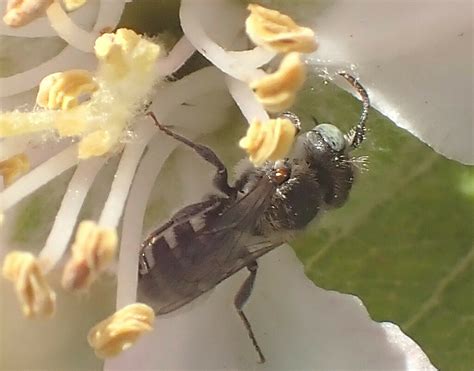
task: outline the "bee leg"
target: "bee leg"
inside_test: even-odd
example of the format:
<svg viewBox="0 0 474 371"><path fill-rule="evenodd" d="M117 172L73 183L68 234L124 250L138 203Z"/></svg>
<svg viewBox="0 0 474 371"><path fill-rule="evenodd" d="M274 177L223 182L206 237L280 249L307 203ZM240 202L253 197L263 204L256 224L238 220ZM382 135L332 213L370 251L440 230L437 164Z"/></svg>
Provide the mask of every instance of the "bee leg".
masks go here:
<svg viewBox="0 0 474 371"><path fill-rule="evenodd" d="M220 191L229 196L234 196L236 192L234 187L229 186L228 181L228 173L225 166L214 152L208 147L194 142L179 134L174 132L165 125L160 124L153 112L149 112L148 115L154 120L157 127L163 132L191 148L203 159L215 167L217 171L212 182L218 189Z"/></svg>
<svg viewBox="0 0 474 371"><path fill-rule="evenodd" d="M245 327L257 353L259 358L259 363L265 363L265 358L253 332L251 325L249 321L244 313L242 309L248 300L252 292L256 277L257 270L258 266L256 261L247 265L247 269L249 270L250 274L246 279L240 288L234 299L234 304L238 314L243 322Z"/></svg>

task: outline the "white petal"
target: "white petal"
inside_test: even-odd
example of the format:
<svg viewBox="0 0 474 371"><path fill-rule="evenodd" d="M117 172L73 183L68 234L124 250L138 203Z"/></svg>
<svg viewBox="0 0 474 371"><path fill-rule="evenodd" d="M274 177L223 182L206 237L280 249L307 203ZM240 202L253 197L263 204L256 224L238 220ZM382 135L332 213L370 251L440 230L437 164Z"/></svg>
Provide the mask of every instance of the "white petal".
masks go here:
<svg viewBox="0 0 474 371"><path fill-rule="evenodd" d="M330 3L325 9L313 11L311 23L315 25L320 43L320 48L311 58L314 62L327 61L344 66L355 63L362 82L368 89L374 106L398 125L408 130L446 157L474 165L473 136L473 81L472 76L473 14L472 1L466 0L425 2L421 0L407 1L363 1L341 0Z"/></svg>
<svg viewBox="0 0 474 371"><path fill-rule="evenodd" d="M390 370L427 370L433 368L419 347L395 326L373 322L359 299L355 297L317 288L304 275L302 265L289 247L281 247L261 259L255 289L245 310L267 359L263 366L256 363L257 358L247 333L233 307L233 296L247 274L242 272L224 282L208 297L173 314L157 318L154 332L142 338L137 345L108 363L106 369L239 369L280 370L295 369L335 369L354 370L367 369Z"/></svg>

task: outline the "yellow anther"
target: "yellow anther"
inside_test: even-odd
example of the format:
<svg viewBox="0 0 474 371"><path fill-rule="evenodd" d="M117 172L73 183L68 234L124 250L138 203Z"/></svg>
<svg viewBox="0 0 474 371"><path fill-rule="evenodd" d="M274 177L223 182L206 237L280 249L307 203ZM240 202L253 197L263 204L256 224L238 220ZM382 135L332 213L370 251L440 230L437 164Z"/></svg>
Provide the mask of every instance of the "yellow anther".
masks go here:
<svg viewBox="0 0 474 371"><path fill-rule="evenodd" d="M96 55L99 60L103 61L105 65L112 68L112 73L116 78L120 78L129 71L132 59L134 68L140 67L145 70L151 69L155 60L158 56L160 50L159 46L143 39L132 30L122 28L113 33L106 33L97 38L94 49Z"/></svg>
<svg viewBox="0 0 474 371"><path fill-rule="evenodd" d="M76 233L75 240L72 246L72 256L64 268L62 280L62 285L65 289L73 291L87 289L95 279L106 267L113 259L116 253L118 237L115 229L108 229L98 226L95 222L89 221L82 221L79 226Z"/></svg>
<svg viewBox="0 0 474 371"><path fill-rule="evenodd" d="M133 345L143 333L151 331L154 321L155 316L154 312L149 306L139 303L135 303L122 308L111 316L99 323L90 330L88 336L88 344L95 350L95 354L100 358L107 358L116 356Z"/></svg>
<svg viewBox="0 0 474 371"><path fill-rule="evenodd" d="M257 166L261 165L267 160L277 160L286 156L291 149L297 130L295 126L289 119L278 118L269 120L263 123L258 120L254 120L250 125L245 136L239 141L239 146L247 152L251 161Z"/></svg>
<svg viewBox="0 0 474 371"><path fill-rule="evenodd" d="M64 5L67 11L73 11L83 6L87 1L88 0L63 0Z"/></svg>
<svg viewBox="0 0 474 371"><path fill-rule="evenodd" d="M7 5L6 12L3 18L4 23L11 27L20 27L25 25L29 23L35 19L44 15L46 10L53 1L54 0L9 0Z"/></svg>
<svg viewBox="0 0 474 371"><path fill-rule="evenodd" d="M16 178L28 172L30 165L28 158L25 154L21 153L23 154L19 154L0 162L0 173L3 177L3 181L5 186L12 184Z"/></svg>
<svg viewBox="0 0 474 371"><path fill-rule="evenodd" d="M13 251L6 256L4 263L2 272L4 277L14 283L16 293L22 307L24 315L29 318L44 317L51 317L54 313L56 301L56 295L49 286L40 267L35 257L30 253L25 252Z"/></svg>
<svg viewBox="0 0 474 371"><path fill-rule="evenodd" d="M38 105L45 108L52 109L59 109L66 110L78 105L78 98L82 95L87 94L91 94L97 90L98 86L94 80L92 74L86 70L69 70L69 71L54 73L47 76L41 81L36 101Z"/></svg>
<svg viewBox="0 0 474 371"><path fill-rule="evenodd" d="M294 52L286 55L282 61L277 71L262 78L251 82L250 86L255 93L258 99L264 106L267 111L275 113L283 111L291 107L298 91L303 85L306 77L306 70L304 64L301 62L299 53Z"/></svg>
<svg viewBox="0 0 474 371"><path fill-rule="evenodd" d="M309 28L298 26L290 17L275 10L271 10L255 4L250 4L247 9L252 13L247 17L246 24L246 31L249 37L255 44L276 52L285 53L294 51L298 52L307 53L314 52L317 48L314 31Z"/></svg>
<svg viewBox="0 0 474 371"><path fill-rule="evenodd" d="M106 154L110 150L114 143L109 132L105 130L98 130L91 133L84 137L80 142L78 146L78 159L86 159L91 157L100 156Z"/></svg>

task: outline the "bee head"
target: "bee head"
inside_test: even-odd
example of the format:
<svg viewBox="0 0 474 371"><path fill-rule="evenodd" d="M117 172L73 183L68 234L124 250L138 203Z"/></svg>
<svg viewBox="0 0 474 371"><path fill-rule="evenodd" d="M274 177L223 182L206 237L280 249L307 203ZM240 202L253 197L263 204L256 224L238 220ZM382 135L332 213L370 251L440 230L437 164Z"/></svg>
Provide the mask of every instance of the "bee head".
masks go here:
<svg viewBox="0 0 474 371"><path fill-rule="evenodd" d="M316 125L314 128L303 135L302 141L304 152L304 157L311 168L313 169L319 180L324 185L325 191L325 201L329 206L338 207L343 205L347 198L352 185L354 175L353 166L350 160L350 152L361 144L365 137L366 129L365 124L367 119L369 106L370 106L368 94L355 78L344 72L339 74L346 79L361 95L363 103L363 109L358 123L349 132L345 134L337 127L328 123L319 124L314 118Z"/></svg>

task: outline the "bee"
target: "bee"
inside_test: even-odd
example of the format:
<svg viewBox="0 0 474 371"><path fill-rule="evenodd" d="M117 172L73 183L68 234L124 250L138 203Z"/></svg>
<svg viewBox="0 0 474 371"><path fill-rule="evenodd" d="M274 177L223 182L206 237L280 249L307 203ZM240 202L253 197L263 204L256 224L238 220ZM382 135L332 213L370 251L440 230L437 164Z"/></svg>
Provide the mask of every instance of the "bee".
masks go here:
<svg viewBox="0 0 474 371"><path fill-rule="evenodd" d="M179 210L164 224L149 235L142 244L139 259L138 285L137 294L138 300L151 306L157 315L162 315L176 310L197 298L237 272L246 268L249 274L235 295L234 304L238 314L244 324L261 363L265 362L265 358L243 309L251 294L258 271L258 258L292 239L297 232L303 230L313 219L324 211L343 206L348 197L354 181L355 170L350 151L359 147L365 137L368 112L370 104L367 92L354 77L342 71L342 76L357 90L362 99L363 107L359 121L346 135L334 125L326 123L318 124L311 130L297 137L290 157L275 161L268 161L261 166L255 167L249 163L232 186L228 182L228 171L217 155L208 147L191 141L158 122L154 114L149 113L160 130L192 149L203 159L216 168L213 183L218 192ZM300 129L300 121L295 114L289 112L282 114Z"/></svg>

